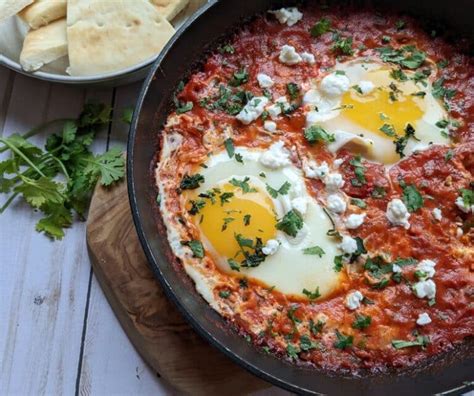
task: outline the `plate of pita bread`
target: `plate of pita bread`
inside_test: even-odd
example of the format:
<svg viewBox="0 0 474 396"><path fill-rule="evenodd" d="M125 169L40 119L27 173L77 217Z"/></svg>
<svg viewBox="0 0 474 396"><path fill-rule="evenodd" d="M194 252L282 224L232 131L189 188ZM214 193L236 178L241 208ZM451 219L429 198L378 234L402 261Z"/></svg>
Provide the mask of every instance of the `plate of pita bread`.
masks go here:
<svg viewBox="0 0 474 396"><path fill-rule="evenodd" d="M78 84L97 84L117 85L138 80L145 77L151 64L174 34L197 10L208 2L204 0L0 0L0 63L16 71L49 81Z"/></svg>

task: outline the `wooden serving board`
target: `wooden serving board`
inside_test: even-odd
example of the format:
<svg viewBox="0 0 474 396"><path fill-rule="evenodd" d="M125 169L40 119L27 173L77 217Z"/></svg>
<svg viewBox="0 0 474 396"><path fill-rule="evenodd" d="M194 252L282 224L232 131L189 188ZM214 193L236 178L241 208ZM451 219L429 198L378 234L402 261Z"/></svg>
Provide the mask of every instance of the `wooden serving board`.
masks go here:
<svg viewBox="0 0 474 396"><path fill-rule="evenodd" d="M111 188L97 187L92 200L87 225L87 242L94 273L118 319L133 344L147 363L179 391L192 395L235 394L243 394L269 387L267 383L257 378L238 366L196 334L178 312L174 304L167 300L162 289L153 276L141 247L134 227L128 200L126 182Z"/></svg>

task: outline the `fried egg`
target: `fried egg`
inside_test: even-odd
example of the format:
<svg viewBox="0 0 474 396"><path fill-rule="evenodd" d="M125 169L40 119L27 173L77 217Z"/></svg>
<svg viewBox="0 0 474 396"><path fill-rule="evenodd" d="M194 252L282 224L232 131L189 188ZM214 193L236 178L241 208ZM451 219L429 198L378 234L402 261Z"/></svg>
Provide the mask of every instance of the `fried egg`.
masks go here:
<svg viewBox="0 0 474 396"><path fill-rule="evenodd" d="M414 151L423 149L432 144L449 144L449 137L442 134L436 123L447 118L447 113L439 101L433 96L431 83L426 79L415 78L415 73L410 71L400 71L385 64L357 59L350 62L337 64L336 71L330 73L317 82L313 88L306 92L304 100L307 110L306 118L307 126L318 125L335 136L335 141L328 146L329 151L335 152L343 146L362 154L368 158L386 164L393 164L400 159L394 141L405 136L405 131L409 124L415 129L415 138L409 138L403 153L407 156Z"/></svg>
<svg viewBox="0 0 474 396"><path fill-rule="evenodd" d="M326 232L333 227L330 220L316 201L307 192L302 172L288 160L288 152L281 142L275 144L268 150L260 150L245 148L236 148L236 154L242 157L242 163L238 162L224 151L210 156L203 170L198 170L205 179L199 188L186 194L186 207L190 210L200 201L200 210L192 216L193 222L199 230L202 243L221 271L235 276L252 278L287 295L305 297L304 290L313 292L318 289L321 296L325 296L337 289L341 275L333 270L333 258L340 253L336 242ZM294 237L277 228L277 223L290 211L297 212L304 224ZM245 255L254 253L258 239L261 244L260 261L253 267L242 265ZM319 246L324 252L320 255L308 254L308 248Z"/></svg>

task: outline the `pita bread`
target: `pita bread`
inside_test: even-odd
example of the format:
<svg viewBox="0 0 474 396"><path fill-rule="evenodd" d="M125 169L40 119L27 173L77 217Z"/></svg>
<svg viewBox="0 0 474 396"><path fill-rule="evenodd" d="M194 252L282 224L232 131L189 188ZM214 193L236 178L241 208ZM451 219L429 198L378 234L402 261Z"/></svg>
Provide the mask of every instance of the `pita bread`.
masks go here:
<svg viewBox="0 0 474 396"><path fill-rule="evenodd" d="M189 0L150 0L152 4L156 7L159 13L169 21L170 21L189 4Z"/></svg>
<svg viewBox="0 0 474 396"><path fill-rule="evenodd" d="M74 76L94 75L121 70L151 58L158 54L174 33L174 29L166 19L162 17L154 7L146 0L116 0L112 1L90 0L69 0L67 12L67 32L69 48L70 67L67 72Z"/></svg>
<svg viewBox="0 0 474 396"><path fill-rule="evenodd" d="M66 19L62 19L40 28L36 30L31 30L26 36L24 42L22 51L20 55L20 63L25 71L31 72L39 69L46 64L50 63L62 57L67 55L68 51L66 28Z"/></svg>
<svg viewBox="0 0 474 396"><path fill-rule="evenodd" d="M67 0L36 0L35 2L23 10L18 14L22 19L29 24L32 29L37 29L42 26L44 26L55 20L62 18L66 16Z"/></svg>
<svg viewBox="0 0 474 396"><path fill-rule="evenodd" d="M0 0L0 21L1 21L16 14L26 7L27 6L31 4L35 0Z"/></svg>

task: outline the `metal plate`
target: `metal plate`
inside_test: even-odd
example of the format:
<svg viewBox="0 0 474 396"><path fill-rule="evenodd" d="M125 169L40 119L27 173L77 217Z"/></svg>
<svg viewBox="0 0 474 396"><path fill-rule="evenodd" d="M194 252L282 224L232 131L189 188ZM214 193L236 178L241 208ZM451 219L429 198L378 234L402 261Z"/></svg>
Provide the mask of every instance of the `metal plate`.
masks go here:
<svg viewBox="0 0 474 396"><path fill-rule="evenodd" d="M156 208L154 202L156 194L152 176L152 170L157 148L157 138L170 110L171 99L178 82L190 74L209 49L216 45L219 38L227 35L249 18L260 12L292 3L288 1L259 0L240 2L237 8L234 2L215 0L185 24L163 51L154 65L143 87L136 109L128 144L128 186L132 212L139 237L151 267L166 293L200 335L243 367L260 377L293 392L311 394L325 393L334 394L367 394L371 395L432 394L464 386L465 381L474 379L474 343L471 339L449 353L435 358L412 370L398 371L390 374L355 377L332 375L322 371L293 366L275 357L262 353L233 332L225 322L198 294L189 278L174 265L169 255L169 246L153 214ZM442 1L418 0L414 6L410 0L399 0L396 6L406 10L410 9L426 18L438 17L444 19L457 29L471 33L471 17L474 13L474 1L457 1L455 7ZM378 4L391 3L387 0L372 2ZM367 3L360 1L355 4Z"/></svg>

